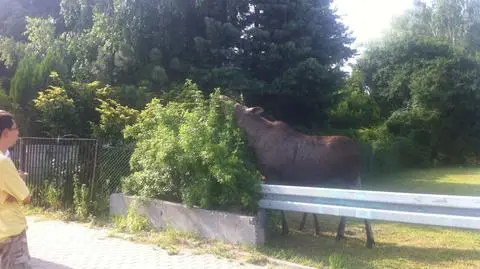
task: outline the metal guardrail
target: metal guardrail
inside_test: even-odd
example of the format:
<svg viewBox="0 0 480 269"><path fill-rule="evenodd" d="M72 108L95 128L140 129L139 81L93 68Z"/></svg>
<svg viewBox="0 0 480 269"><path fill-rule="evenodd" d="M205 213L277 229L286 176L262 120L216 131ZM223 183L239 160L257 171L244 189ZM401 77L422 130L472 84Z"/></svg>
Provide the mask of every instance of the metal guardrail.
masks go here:
<svg viewBox="0 0 480 269"><path fill-rule="evenodd" d="M407 223L471 229L480 229L480 197L407 193L340 189L273 185L263 184L262 189L262 198L259 202L260 212L260 218L266 221L266 209L269 209L349 217L373 220L378 220Z"/></svg>

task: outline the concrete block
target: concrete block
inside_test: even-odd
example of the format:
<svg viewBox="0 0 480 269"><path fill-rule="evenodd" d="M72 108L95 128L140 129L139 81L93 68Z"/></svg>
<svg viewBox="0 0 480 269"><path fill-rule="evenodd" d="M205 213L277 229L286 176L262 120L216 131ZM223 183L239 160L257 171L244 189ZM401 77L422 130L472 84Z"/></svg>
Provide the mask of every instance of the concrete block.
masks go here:
<svg viewBox="0 0 480 269"><path fill-rule="evenodd" d="M152 199L141 199L137 197L129 196L119 193L115 193L110 196L110 214L114 216L121 216L126 214L131 203L135 201L138 213L148 218L154 227L162 229L162 228L171 227L177 230L185 232L193 232L204 238L212 239L226 242L259 246L264 244L265 238L265 233L257 216L248 216L225 212L215 211L196 208L190 208L182 204Z"/></svg>

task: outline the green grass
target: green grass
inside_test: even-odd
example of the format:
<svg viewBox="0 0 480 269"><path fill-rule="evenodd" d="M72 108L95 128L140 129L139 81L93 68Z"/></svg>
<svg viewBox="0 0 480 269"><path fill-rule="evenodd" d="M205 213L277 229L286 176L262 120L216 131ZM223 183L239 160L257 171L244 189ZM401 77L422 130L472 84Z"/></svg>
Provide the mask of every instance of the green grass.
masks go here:
<svg viewBox="0 0 480 269"><path fill-rule="evenodd" d="M320 216L321 235L316 238L313 234L312 216L308 215L307 229L301 232L297 230L302 214L287 214L291 233L287 236L273 235L261 252L267 255L319 268L400 268L404 269L413 268L448 268L452 269L469 268L480 268L480 232L425 226L374 221L373 226L375 238L377 244L374 249L366 249L365 244L365 235L363 221L349 219L346 228L346 240L338 242L334 239L339 217ZM461 195L480 195L480 168L442 168L444 169L414 170L380 176L364 180L364 189L401 192L408 192Z"/></svg>
<svg viewBox="0 0 480 269"><path fill-rule="evenodd" d="M377 176L373 178L364 178L363 188L367 190L377 190L401 192L427 193L436 194L465 195L479 195L480 187L480 168L475 168L470 167L466 168L444 168L420 170L411 170L387 175Z"/></svg>

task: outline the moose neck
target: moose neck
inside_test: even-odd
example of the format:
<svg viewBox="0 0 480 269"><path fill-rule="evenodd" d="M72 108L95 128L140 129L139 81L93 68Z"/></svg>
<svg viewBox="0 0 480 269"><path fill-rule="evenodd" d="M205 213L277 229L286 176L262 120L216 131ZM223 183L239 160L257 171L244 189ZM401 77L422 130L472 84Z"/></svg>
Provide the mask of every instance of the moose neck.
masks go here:
<svg viewBox="0 0 480 269"><path fill-rule="evenodd" d="M277 127L281 122L272 122L262 117L252 119L245 119L239 122L240 127L244 130L247 136L249 145L252 146L261 141L263 137L269 136L270 130Z"/></svg>

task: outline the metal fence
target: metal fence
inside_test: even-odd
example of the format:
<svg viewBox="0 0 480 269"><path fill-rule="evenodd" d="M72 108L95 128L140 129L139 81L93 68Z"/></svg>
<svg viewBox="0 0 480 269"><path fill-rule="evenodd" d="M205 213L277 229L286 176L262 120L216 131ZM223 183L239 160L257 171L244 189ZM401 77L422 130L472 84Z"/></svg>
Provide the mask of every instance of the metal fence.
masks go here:
<svg viewBox="0 0 480 269"><path fill-rule="evenodd" d="M107 196L118 189L121 184L121 178L128 175L130 171L129 161L134 149L133 145L125 145L111 146L95 139L67 138L50 138L22 137L11 150L11 157L18 169L28 173L28 184L32 192L34 204L40 205L48 192L54 192L64 205L68 206L73 202L74 186L74 181L87 186L90 193L90 199L95 199L102 196Z"/></svg>

